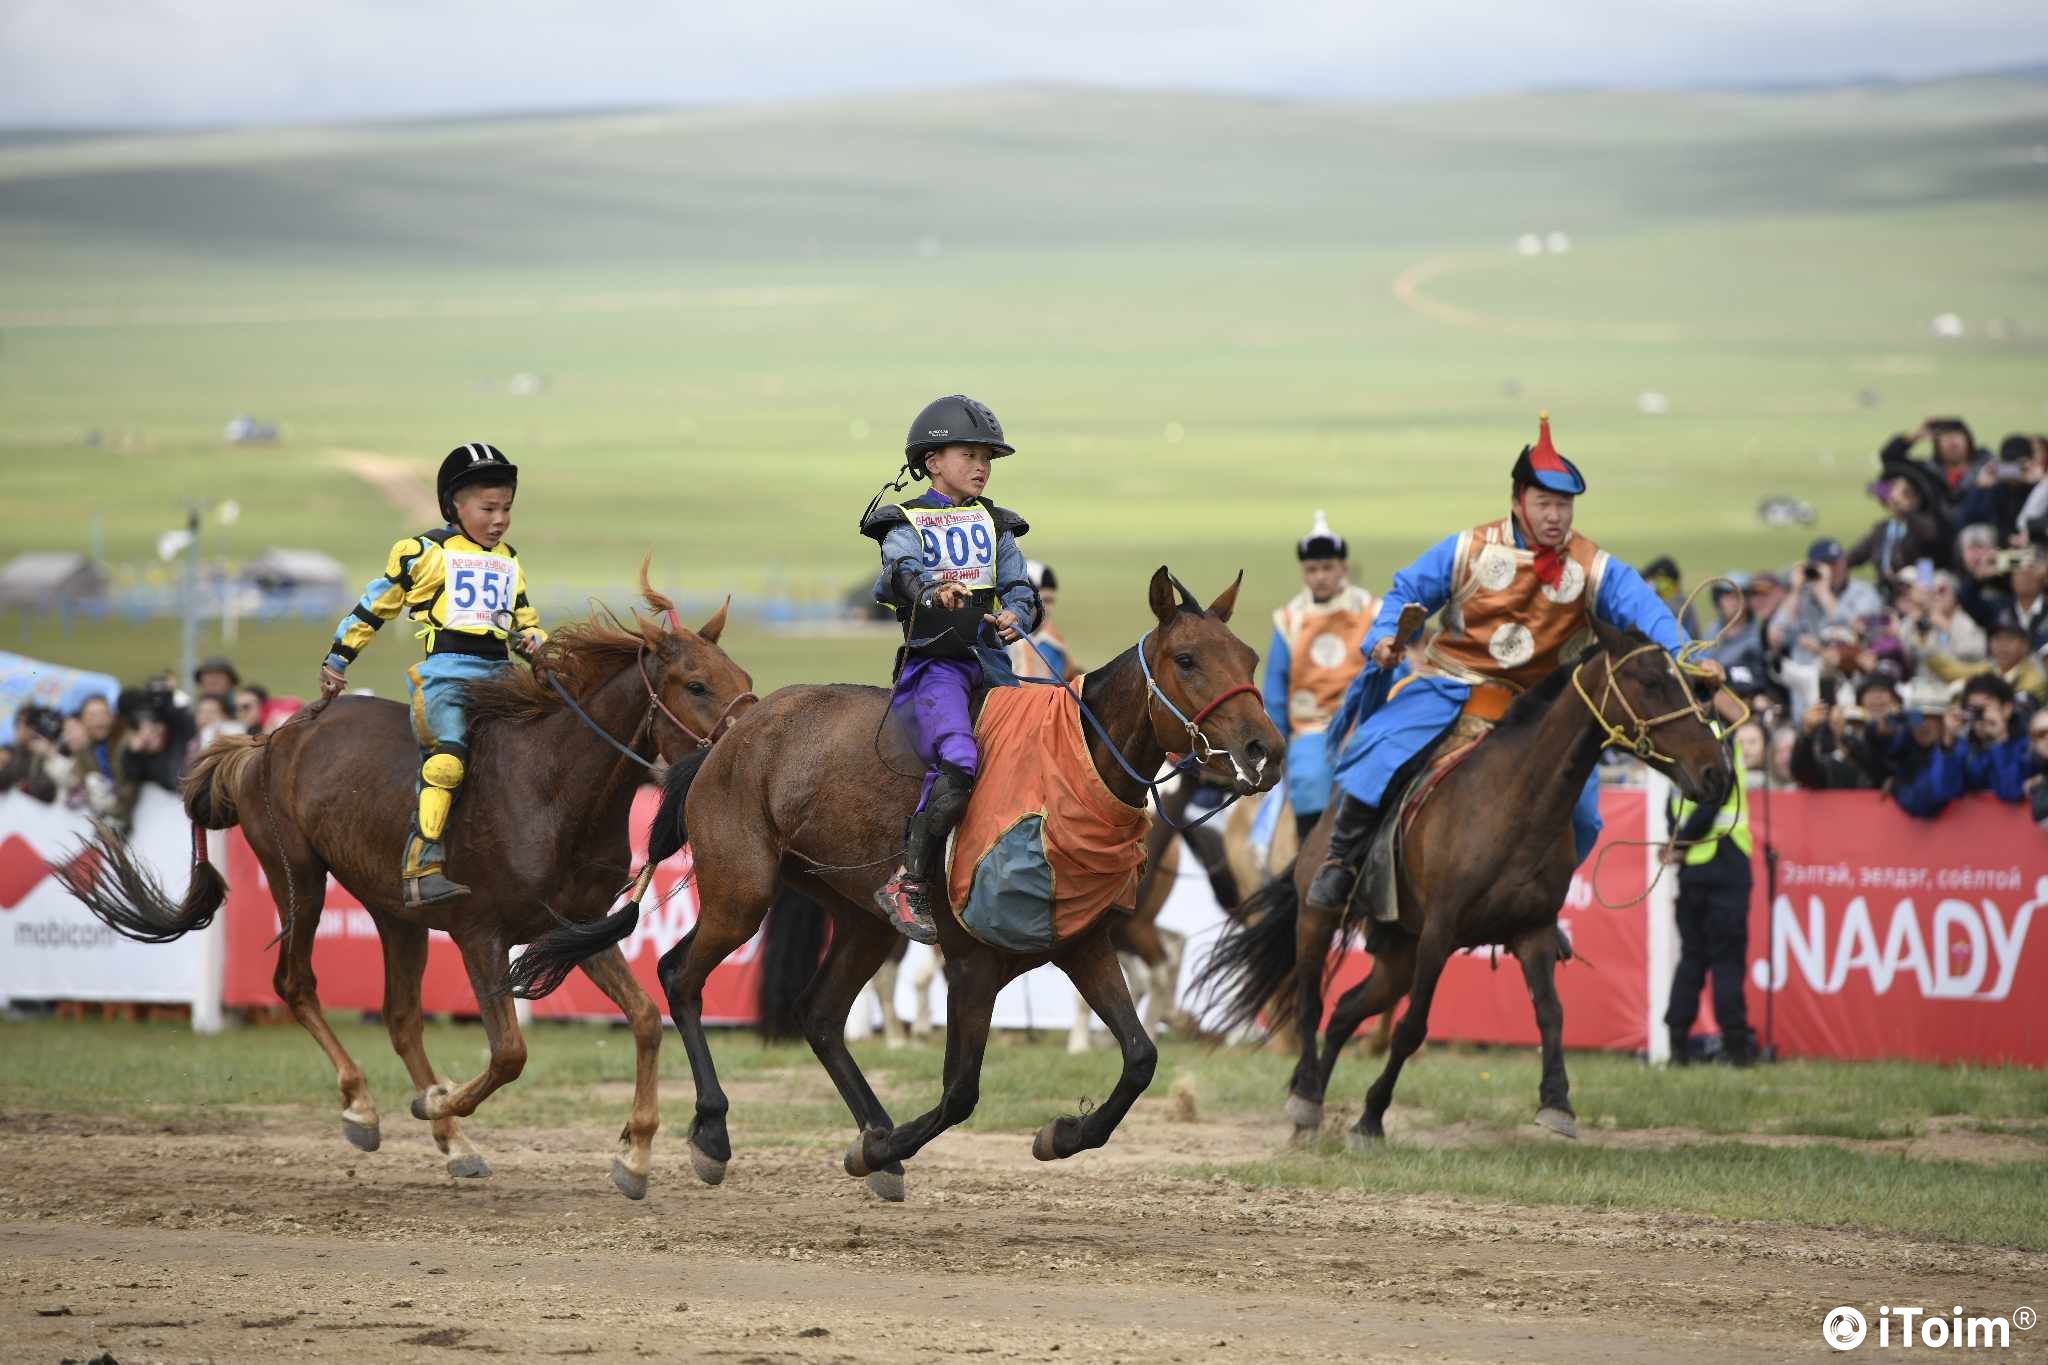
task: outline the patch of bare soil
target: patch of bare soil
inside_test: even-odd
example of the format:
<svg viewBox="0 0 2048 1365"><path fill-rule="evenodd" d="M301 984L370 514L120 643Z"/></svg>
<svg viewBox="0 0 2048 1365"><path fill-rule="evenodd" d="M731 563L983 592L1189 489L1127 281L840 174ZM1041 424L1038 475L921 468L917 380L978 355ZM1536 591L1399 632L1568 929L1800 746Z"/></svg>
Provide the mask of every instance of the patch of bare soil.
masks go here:
<svg viewBox="0 0 2048 1365"><path fill-rule="evenodd" d="M438 520L438 507L431 482L415 462L375 452L350 449L337 449L329 452L329 460L374 489L397 514L412 521L427 524Z"/></svg>
<svg viewBox="0 0 2048 1365"><path fill-rule="evenodd" d="M655 1186L638 1205L611 1190L604 1130L468 1130L495 1168L486 1182L449 1179L422 1125L387 1117L383 1150L362 1154L313 1117L236 1114L216 1128L0 1115L0 1323L13 1358L135 1361L276 1358L437 1361L479 1356L893 1362L959 1358L1163 1361L1496 1360L1713 1361L1832 1357L1818 1336L1822 1315L1836 1304L1961 1303L2001 1311L2044 1298L2048 1257L1689 1217L1531 1209L1352 1192L1256 1190L1171 1175L1191 1162L1257 1160L1284 1145L1278 1123L1173 1121L1166 1099L1143 1103L1109 1149L1052 1165L1031 1160L1028 1135L950 1133L911 1166L908 1203L884 1206L837 1170L844 1136L801 1147L742 1145L722 1187L692 1180L677 1131L658 1141Z"/></svg>

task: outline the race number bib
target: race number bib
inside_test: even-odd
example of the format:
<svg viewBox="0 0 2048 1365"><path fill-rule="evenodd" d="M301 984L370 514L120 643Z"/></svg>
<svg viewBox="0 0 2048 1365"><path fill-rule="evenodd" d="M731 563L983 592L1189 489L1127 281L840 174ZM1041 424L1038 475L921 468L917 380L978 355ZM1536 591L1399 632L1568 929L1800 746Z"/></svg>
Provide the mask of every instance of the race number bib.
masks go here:
<svg viewBox="0 0 2048 1365"><path fill-rule="evenodd" d="M935 582L959 584L971 590L995 588L996 529L991 516L979 503L966 506L947 508L903 508L922 541L922 571Z"/></svg>
<svg viewBox="0 0 2048 1365"><path fill-rule="evenodd" d="M445 557L446 628L473 632L503 631L494 619L498 613L511 611L515 602L516 564L509 558L474 552L446 552Z"/></svg>

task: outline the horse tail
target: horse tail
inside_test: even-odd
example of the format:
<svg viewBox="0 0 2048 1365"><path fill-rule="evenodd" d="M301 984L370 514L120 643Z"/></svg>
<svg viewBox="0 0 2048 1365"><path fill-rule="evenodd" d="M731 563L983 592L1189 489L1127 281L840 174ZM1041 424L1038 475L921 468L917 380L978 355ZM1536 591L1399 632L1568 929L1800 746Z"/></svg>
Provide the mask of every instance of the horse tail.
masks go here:
<svg viewBox="0 0 2048 1365"><path fill-rule="evenodd" d="M757 1033L766 1041L773 1042L802 1036L797 1001L816 974L826 945L825 917L808 897L786 886L771 907L764 927L757 992Z"/></svg>
<svg viewBox="0 0 2048 1365"><path fill-rule="evenodd" d="M207 746L195 760L182 782L181 795L187 814L196 825L208 830L223 830L236 825L240 819L235 791L249 767L263 761L267 752L267 737L238 735L220 737Z"/></svg>
<svg viewBox="0 0 2048 1365"><path fill-rule="evenodd" d="M1294 880L1295 864L1291 861L1277 876L1243 903L1236 918L1228 925L1193 983L1191 993L1218 1011L1208 1016L1219 1032L1228 1033L1255 1021L1271 1002L1281 1014L1292 997L1291 987L1297 970L1296 928L1300 907ZM1278 1028L1285 1020L1269 1017L1269 1024Z"/></svg>
<svg viewBox="0 0 2048 1365"><path fill-rule="evenodd" d="M535 939L512 965L507 980L508 993L516 997L535 1001L552 993L582 962L626 940L636 929L641 911L637 898L609 914L590 921L561 924ZM683 810L689 789L709 751L700 750L671 765L664 782L662 797L649 832L649 866L657 865L680 850L686 840Z"/></svg>
<svg viewBox="0 0 2048 1365"><path fill-rule="evenodd" d="M221 873L205 858L203 835L195 825L195 862L182 902L172 903L155 874L138 861L126 837L105 823L95 821L95 833L66 864L53 870L61 885L102 923L125 937L144 943L166 943L209 925L225 901L227 888Z"/></svg>

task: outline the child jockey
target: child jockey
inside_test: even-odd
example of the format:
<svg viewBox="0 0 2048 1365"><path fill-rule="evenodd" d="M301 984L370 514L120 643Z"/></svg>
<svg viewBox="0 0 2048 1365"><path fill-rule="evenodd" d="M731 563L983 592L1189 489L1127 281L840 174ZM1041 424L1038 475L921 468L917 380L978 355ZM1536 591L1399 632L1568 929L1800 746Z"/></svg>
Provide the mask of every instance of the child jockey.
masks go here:
<svg viewBox="0 0 2048 1365"><path fill-rule="evenodd" d="M1296 544L1305 589L1276 612L1263 689L1266 711L1278 731L1289 736L1286 764L1287 798L1294 812L1298 835L1304 840L1327 804L1333 780L1324 735L1352 680L1365 665L1359 650L1373 621L1376 602L1370 592L1347 582L1347 543L1333 531L1319 508L1310 532Z"/></svg>
<svg viewBox="0 0 2048 1365"><path fill-rule="evenodd" d="M1057 601L1058 579L1052 567L1028 558L1025 562L1028 580L1038 596L1039 626L1026 637L1009 645L1006 652L1012 669L1018 678L1038 678L1064 682L1075 674L1067 646L1049 618Z"/></svg>
<svg viewBox="0 0 2048 1365"><path fill-rule="evenodd" d="M517 470L496 447L472 442L449 452L438 473L437 491L444 527L399 540L391 549L383 576L373 579L350 614L342 618L320 672L320 693L330 698L345 687L345 670L382 624L409 607L426 643L426 657L407 671L413 727L422 752L416 807L402 862L405 902L422 907L468 895L468 888L446 877L441 839L467 764L465 686L509 666L508 635L516 633L521 652L530 653L544 641L515 550L504 542L516 491Z"/></svg>
<svg viewBox="0 0 2048 1365"><path fill-rule="evenodd" d="M1633 568L1613 559L1572 529L1575 500L1587 487L1578 469L1553 448L1547 413L1541 414L1538 442L1524 448L1511 473L1511 515L1445 539L1396 576L1362 648L1369 664L1352 685L1328 736L1332 746L1343 745L1335 770L1340 789L1327 860L1318 871L1306 900L1315 908L1340 911L1348 902L1378 819L1389 780L1406 762L1456 721L1469 702L1492 702L1478 713L1497 720L1507 701L1557 668L1568 647L1589 638L1589 618L1639 632L1673 654L1686 642L1671 612ZM1424 666L1414 673L1395 655L1394 638L1400 612L1410 602L1444 613L1443 628L1424 651ZM1585 859L1601 829L1596 772L1582 792L1571 815L1578 859Z"/></svg>
<svg viewBox="0 0 2048 1365"><path fill-rule="evenodd" d="M1029 530L1023 518L983 497L994 459L1014 453L991 409L963 394L936 399L917 415L908 434L904 466L910 478L930 478L932 490L901 504L872 503L859 529L880 544L881 570L874 589L876 600L893 607L904 630L891 704L927 769L918 809L910 821L903 864L875 898L898 931L918 943L935 943L938 935L930 914L932 881L943 878L945 842L966 808L979 765L970 712L970 694L977 685L1015 683L1004 653L985 642L984 631L1004 646L1037 626L1039 613L1016 539Z"/></svg>

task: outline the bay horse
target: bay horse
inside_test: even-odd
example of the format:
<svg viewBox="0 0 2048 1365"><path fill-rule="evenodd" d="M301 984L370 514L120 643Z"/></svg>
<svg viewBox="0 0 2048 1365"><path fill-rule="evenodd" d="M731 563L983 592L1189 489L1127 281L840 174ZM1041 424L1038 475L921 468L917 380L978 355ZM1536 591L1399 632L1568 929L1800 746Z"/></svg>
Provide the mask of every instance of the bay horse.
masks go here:
<svg viewBox="0 0 2048 1365"><path fill-rule="evenodd" d="M1034 1157L1050 1161L1103 1145L1153 1076L1157 1053L1141 1024L1112 943L1113 911L1050 950L1013 954L973 939L950 913L937 916L949 998L942 1095L936 1107L900 1127L892 1121L847 1048L843 1028L852 1003L898 940L871 897L900 860L904 827L918 800L923 770L898 738L894 755L884 752L890 693L874 686L828 685L784 687L740 719L719 747L670 771L663 809L679 793L681 820L656 834L692 843L700 904L700 920L660 961L660 979L689 1058L698 1098L688 1141L694 1169L707 1185L721 1182L731 1156L727 1109L701 1019L702 989L713 968L753 937L786 878L832 918L831 944L799 1004L803 1033L859 1126L843 1168L886 1200L903 1198L902 1162L973 1112L997 991L1022 972L1051 961L1067 974L1120 1043L1123 1070L1109 1099L1085 1116L1064 1115L1047 1122L1031 1143ZM1132 774L1156 772L1168 751L1193 750L1248 792L1276 784L1284 746L1250 681L1258 656L1227 629L1242 576L1204 610L1163 566L1151 579L1148 598L1156 623L1140 642L1085 678L1080 696L1103 730L1087 734L1089 756L1100 779L1126 806L1141 807L1150 785ZM521 989L541 994L578 962L631 933L639 911L628 905L607 918L556 930L534 943L517 966Z"/></svg>
<svg viewBox="0 0 2048 1365"><path fill-rule="evenodd" d="M182 904L173 904L120 836L102 826L93 840L100 869L65 878L68 889L111 929L144 942L167 942L208 924L225 901L226 883L204 855L200 830L240 825L267 878L283 927L274 990L336 1068L346 1140L368 1152L381 1144L380 1117L364 1076L323 1017L311 960L329 873L360 900L378 928L385 964L384 1021L416 1089L410 1112L427 1122L453 1176L485 1177L490 1167L455 1125L523 1070L527 1050L505 987L509 951L570 917L601 915L630 877L630 805L652 759L680 762L707 745L751 696L751 679L717 646L727 612L724 605L696 632L635 615L632 627L596 617L560 628L538 651L533 672L515 667L470 688L471 774L448 820L448 872L472 894L440 906L407 907L396 866L414 804L419 745L405 704L349 694L316 704L271 735L223 737L203 751L182 784L199 860ZM636 1045L635 1095L611 1170L614 1182L629 1199L644 1197L658 1117L656 1055L662 1035L660 1014L616 947L582 965L585 975L627 1015ZM421 994L430 929L448 932L462 953L491 1049L483 1072L458 1087L434 1070L423 1048ZM642 565L641 595L658 616L674 620L672 601L650 588Z"/></svg>
<svg viewBox="0 0 2048 1365"><path fill-rule="evenodd" d="M1361 1022L1410 997L1380 1075L1371 1087L1350 1143L1384 1138L1383 1117L1405 1060L1423 1043L1438 977L1454 951L1499 945L1514 954L1521 966L1540 1032L1542 1065L1537 1124L1566 1137L1577 1136L1561 1042L1563 1013L1553 979L1562 944L1556 923L1577 864L1570 814L1604 747L1622 746L1667 775L1691 799L1717 808L1731 789L1733 768L1686 673L1646 637L1596 624L1594 644L1514 700L1496 727L1444 776L1403 833L1398 873L1399 919L1376 938L1370 975L1338 1000L1318 1049L1327 959L1340 930L1347 936L1373 890L1362 886L1345 915L1305 906L1307 887L1328 849L1330 813L1312 829L1295 864L1246 902L1246 915L1222 937L1196 985L1220 1001L1226 1029L1249 1024L1278 992L1291 988L1300 1056L1290 1082L1287 1111L1301 1135L1320 1129L1325 1090L1339 1053ZM1397 801L1398 777L1387 800Z"/></svg>

